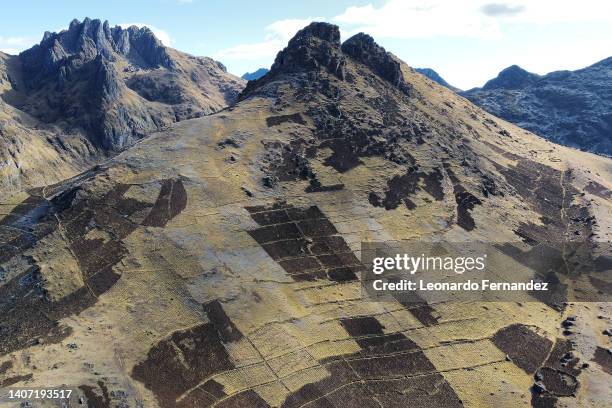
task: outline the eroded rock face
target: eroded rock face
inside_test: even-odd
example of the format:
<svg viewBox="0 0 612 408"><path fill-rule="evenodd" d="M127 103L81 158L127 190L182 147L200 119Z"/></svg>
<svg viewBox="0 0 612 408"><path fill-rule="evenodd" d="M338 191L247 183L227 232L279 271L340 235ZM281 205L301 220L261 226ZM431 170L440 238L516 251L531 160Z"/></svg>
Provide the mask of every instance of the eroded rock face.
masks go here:
<svg viewBox="0 0 612 408"><path fill-rule="evenodd" d="M365 64L377 74L405 92L409 92L409 88L401 71L399 60L376 43L372 37L364 33L360 33L346 40L342 45L342 51L351 57Z"/></svg>
<svg viewBox="0 0 612 408"><path fill-rule="evenodd" d="M147 134L173 122L215 112L233 103L245 81L230 75L222 64L205 57L195 57L175 51L163 45L148 28L110 26L108 22L86 18L83 22L73 20L68 29L57 33L46 33L42 41L19 55L21 71L17 73L20 79L13 89L22 97L7 96L6 100L44 122L58 124L71 130L83 131L94 146L110 152L126 147ZM161 106L148 102L162 102Z"/></svg>
<svg viewBox="0 0 612 408"><path fill-rule="evenodd" d="M250 82L241 97L245 98L258 96L275 97L280 87L288 84L295 90L296 96L307 108L306 117L298 113L270 116L265 120L270 129L288 123L307 127L313 122L313 137L307 138L296 132L296 137L288 143L266 141L266 161L268 174L263 182L271 188L279 181L306 180L310 183L305 192L341 191L344 187L343 183L323 184L312 164L321 151L332 151L324 159L323 164L342 174L364 166L367 158L380 158L405 169L401 174L389 177L367 195L370 205L388 210L396 209L400 204L413 211L418 206L411 198L421 191L426 191L433 200L442 201L445 196L443 183L452 184L456 203L456 223L467 231L476 229L477 225L470 214L483 201L479 197L502 194L497 189L493 177L474 165L477 160L473 153L455 138L452 127L434 132L432 128L434 121L407 108L418 96L412 94L399 60L364 34L355 35L339 47L336 33L327 23L313 23L298 34L279 55L270 73L260 80ZM478 189L470 191L440 158L447 155L459 158L463 167L480 179ZM410 143L427 144L432 142L432 158L426 162L417 162L409 147ZM343 60L342 76L336 71L337 64L328 65L330 56ZM388 93L390 88L397 92Z"/></svg>
<svg viewBox="0 0 612 408"><path fill-rule="evenodd" d="M608 58L583 69L572 71L559 71L540 76L529 72L515 65L501 71L497 78L490 80L481 88L476 88L460 93L465 97L495 115L518 125L554 142L601 154L612 155L612 119L610 115L612 88L612 58Z"/></svg>
<svg viewBox="0 0 612 408"><path fill-rule="evenodd" d="M16 56L0 54L0 191L9 191L52 183L68 178L150 134L174 122L207 115L220 110L235 102L246 81L229 74L223 64L206 57L195 57L164 46L148 28L110 26L108 22L86 18L82 23L74 19L67 30L56 33L46 33L40 43Z"/></svg>
<svg viewBox="0 0 612 408"><path fill-rule="evenodd" d="M327 23L315 22L301 30L290 40L286 48L278 53L269 72L264 76L249 82L239 98L245 98L257 90L261 90L262 86L267 83L273 83L275 77L300 74L305 75L324 69L339 78L344 78L343 67L344 57L340 48L340 33L338 27Z"/></svg>
<svg viewBox="0 0 612 408"><path fill-rule="evenodd" d="M84 128L94 145L110 151L119 149L130 144L164 121L161 117L157 118L154 111L150 111L144 106L134 106L126 100L129 96L127 88L120 73L115 69L115 63L122 59L132 62L140 69L175 68L176 64L170 57L167 50L147 28L131 27L125 30L118 27L110 28L108 22L86 19L81 23L74 19L68 30L57 33L46 33L41 43L20 54L23 71L23 93L30 95L47 95L46 102L34 101L21 107L46 122L67 121L73 125Z"/></svg>
<svg viewBox="0 0 612 408"><path fill-rule="evenodd" d="M286 48L278 54L271 68L271 72L289 72L313 69L321 67L327 68L331 72L342 78L341 64L342 66L342 59L339 51L340 45L340 33L338 27L325 23L313 23L301 30L292 38Z"/></svg>
<svg viewBox="0 0 612 408"><path fill-rule="evenodd" d="M278 54L269 72L265 77L251 81L244 91L241 97L245 97L266 83L273 81L275 76L291 73L306 72L314 72L323 69L332 74L341 80L346 80L344 71L345 58L349 57L364 64L379 76L405 92L409 92L409 87L405 80L400 68L400 63L398 59L374 42L372 37L363 33L358 34L340 44L340 33L338 27L327 23L315 22L301 30L292 38L285 49Z"/></svg>
<svg viewBox="0 0 612 408"><path fill-rule="evenodd" d="M83 64L94 59L99 55L111 61L119 55L136 61L146 68L156 68L161 66L171 69L176 67L176 63L172 59L168 51L147 27L139 28L135 26L124 29L118 26L111 28L108 21L94 20L87 18L82 22L73 19L68 29L59 33L45 33L43 40L32 48L21 53L20 57L24 64L24 78L26 85L32 88L41 87L41 82L50 77L59 76L62 80L66 80Z"/></svg>

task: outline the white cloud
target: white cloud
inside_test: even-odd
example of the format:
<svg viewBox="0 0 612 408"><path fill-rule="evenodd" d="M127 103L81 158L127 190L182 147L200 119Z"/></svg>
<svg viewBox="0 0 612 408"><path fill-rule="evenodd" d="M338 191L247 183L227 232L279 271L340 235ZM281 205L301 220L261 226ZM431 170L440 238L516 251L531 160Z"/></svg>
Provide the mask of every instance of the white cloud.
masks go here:
<svg viewBox="0 0 612 408"><path fill-rule="evenodd" d="M525 11L525 5L516 5L501 3L489 3L483 5L480 9L485 15L493 17L500 17L511 16L516 15Z"/></svg>
<svg viewBox="0 0 612 408"><path fill-rule="evenodd" d="M316 18L298 19L290 19L280 20L268 25L265 29L267 33L263 41L254 43L249 43L241 44L225 49L221 50L214 54L214 58L221 60L251 60L260 58L273 57L282 49L286 46L287 42L294 36L296 32L303 28L313 21L323 21L323 17L314 17Z"/></svg>
<svg viewBox="0 0 612 408"><path fill-rule="evenodd" d="M166 46L171 46L172 42L170 35L165 31L161 29L149 24L139 23L123 23L118 25L124 29L130 26L136 26L140 28L145 27L149 28L158 39Z"/></svg>
<svg viewBox="0 0 612 408"><path fill-rule="evenodd" d="M390 49L401 57L409 58L408 62L415 66L425 66L434 68L449 82L464 89L479 86L509 65L517 64L530 71L542 74L559 69L575 69L589 65L610 55L609 37L593 38L591 34L581 37L578 30L575 40L568 40L566 35L561 42L550 38L540 40L537 36L544 30L561 30L575 23L601 23L612 25L612 1L606 0L460 0L388 0L378 7L371 4L347 8L331 20L340 26L343 39L358 32L366 32L379 41L416 39L411 45L417 44L419 39L442 39L436 43L444 50L452 43L451 39L464 39L469 40L455 43L462 47L468 47L472 39L494 39L490 42L473 42L483 47L479 53L466 48L469 58L462 58L455 53L445 56L433 49L430 55L414 47L416 53L403 55L401 49ZM515 32L525 34L534 31L534 41L519 45L506 33ZM511 47L510 51L494 50L497 42Z"/></svg>
<svg viewBox="0 0 612 408"><path fill-rule="evenodd" d="M345 30L351 34L363 31L377 38L426 38L436 36L458 36L473 37L485 35L489 36L498 34L497 27L494 21L481 15L474 1L450 1L420 0L412 1L390 0L378 9L370 4L365 6L347 8L344 13L335 17L334 21L344 26Z"/></svg>
<svg viewBox="0 0 612 408"><path fill-rule="evenodd" d="M351 34L362 31L379 38L396 38L401 39L443 37L473 37L488 38L499 35L501 25L522 23L545 24L564 22L579 22L612 21L612 3L608 0L583 0L579 2L566 0L449 0L414 0L410 1L390 0L378 8L371 5L347 8L344 12L333 19Z"/></svg>
<svg viewBox="0 0 612 408"><path fill-rule="evenodd" d="M35 39L27 37L4 37L0 36L0 51L10 54L15 55L28 48L29 48L36 43Z"/></svg>
<svg viewBox="0 0 612 408"><path fill-rule="evenodd" d="M547 24L556 23L599 22L612 22L612 2L605 0L583 0L579 1L571 0L540 0L536 1L520 0L522 1L509 3L514 6L523 6L524 12L517 15L516 22L521 23Z"/></svg>

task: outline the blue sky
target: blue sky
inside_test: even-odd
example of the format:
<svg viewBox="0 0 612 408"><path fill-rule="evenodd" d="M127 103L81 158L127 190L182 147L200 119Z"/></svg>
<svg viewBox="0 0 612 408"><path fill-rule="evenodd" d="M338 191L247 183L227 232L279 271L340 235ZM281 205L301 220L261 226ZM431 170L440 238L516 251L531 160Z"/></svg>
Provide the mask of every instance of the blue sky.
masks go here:
<svg viewBox="0 0 612 408"><path fill-rule="evenodd" d="M339 24L344 39L357 32L364 31L374 36L377 42L412 66L433 68L452 84L464 89L479 86L509 65L517 64L533 72L542 74L555 70L580 68L612 55L612 0L364 0L253 1L165 0L85 0L45 1L21 0L4 3L0 23L0 50L14 54L39 41L45 31L57 31L66 27L73 18L81 20L85 17L106 19L113 25L137 23L150 26L164 42L177 49L197 55L208 55L223 62L230 72L239 75L271 64L275 55L299 28L315 19Z"/></svg>

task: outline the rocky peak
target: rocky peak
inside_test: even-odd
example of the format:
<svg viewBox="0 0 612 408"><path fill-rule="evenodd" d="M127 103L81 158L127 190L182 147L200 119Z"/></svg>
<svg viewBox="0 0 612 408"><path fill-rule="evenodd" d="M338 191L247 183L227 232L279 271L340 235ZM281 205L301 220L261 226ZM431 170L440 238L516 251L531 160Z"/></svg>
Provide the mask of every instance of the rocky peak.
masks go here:
<svg viewBox="0 0 612 408"><path fill-rule="evenodd" d="M20 57L25 68L25 78L27 86L36 88L47 80L49 76L62 75L89 62L96 60L97 56L113 61L119 56L127 58L132 64L148 68L153 68L162 66L170 69L174 67L174 63L163 45L147 27L139 28L134 26L124 29L118 26L111 28L107 21L85 18L82 23L75 19L70 23L69 28L58 33L46 32L39 44L21 53Z"/></svg>
<svg viewBox="0 0 612 408"><path fill-rule="evenodd" d="M499 89L520 89L534 82L540 78L539 75L531 73L516 65L509 66L511 67L506 68L499 73L497 77L487 82L483 88L484 90Z"/></svg>
<svg viewBox="0 0 612 408"><path fill-rule="evenodd" d="M313 22L297 32L295 36L288 42L288 48L292 48L301 43L307 42L312 38L316 38L320 40L328 42L337 46L340 46L340 32L338 26L323 22Z"/></svg>
<svg viewBox="0 0 612 408"><path fill-rule="evenodd" d="M308 71L323 68L327 69L333 74L341 78L343 77L342 71L342 67L344 63L340 49L340 34L338 26L321 22L314 22L309 25L298 32L289 42L286 48L278 53L274 63L271 68L271 73Z"/></svg>
<svg viewBox="0 0 612 408"><path fill-rule="evenodd" d="M338 26L322 22L314 22L297 32L284 49L278 53L272 66L265 76L258 79L249 81L238 99L244 99L271 82L275 81L279 76L311 73L324 70L339 78L344 80L344 70L345 60L340 47L340 32Z"/></svg>
<svg viewBox="0 0 612 408"><path fill-rule="evenodd" d="M14 98L17 108L46 123L57 124L88 139L88 143L104 151L116 151L155 130L172 122L211 113L219 110L234 102L244 82L228 73L223 65L209 58L191 56L164 46L149 28L111 26L107 21L86 18L82 21L73 20L66 29L56 33L46 32L40 43L14 57L19 60L19 98Z"/></svg>
<svg viewBox="0 0 612 408"><path fill-rule="evenodd" d="M151 67L157 67L162 66L169 69L175 69L175 63L168 53L166 48L148 27L143 27L131 26L126 29L116 26L111 30L117 51L127 56L132 57L137 56L141 58L141 63L146 66Z"/></svg>
<svg viewBox="0 0 612 408"><path fill-rule="evenodd" d="M342 45L342 50L345 54L358 61L366 65L382 78L388 81L406 93L410 88L404 79L400 62L396 57L377 44L372 37L364 33L359 33L346 40Z"/></svg>
<svg viewBox="0 0 612 408"><path fill-rule="evenodd" d="M403 75L400 61L393 55L377 44L370 35L362 33L355 35L341 45L340 38L340 32L338 26L322 22L314 22L297 32L289 42L286 48L279 52L269 72L263 77L248 83L240 98L244 99L263 86L276 80L280 75L306 73L323 70L327 71L341 80L345 80L345 69L347 58L354 60L366 66L379 76L408 94L410 88Z"/></svg>

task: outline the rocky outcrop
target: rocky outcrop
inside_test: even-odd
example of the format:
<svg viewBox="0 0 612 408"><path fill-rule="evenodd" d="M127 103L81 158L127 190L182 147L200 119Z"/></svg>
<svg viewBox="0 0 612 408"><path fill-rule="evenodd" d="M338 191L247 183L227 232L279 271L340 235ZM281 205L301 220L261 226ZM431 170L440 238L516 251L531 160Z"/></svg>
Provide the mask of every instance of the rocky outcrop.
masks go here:
<svg viewBox="0 0 612 408"><path fill-rule="evenodd" d="M280 72L289 73L312 70L322 68L326 69L335 75L339 78L343 77L342 67L344 63L342 55L340 51L340 33L338 27L325 23L313 23L298 32L289 42L287 47L277 55L274 63L271 68L271 72L275 74Z"/></svg>
<svg viewBox="0 0 612 408"><path fill-rule="evenodd" d="M360 33L350 38L341 45L340 40L340 32L338 27L328 23L314 22L298 32L289 42L286 48L279 52L269 72L263 77L249 82L240 98L244 98L258 90L265 93L264 85L274 82L276 78L296 74L305 74L323 71L330 73L340 80L348 80L345 75L344 68L347 57L362 64L381 78L387 81L405 93L409 93L409 86L405 80L400 67L400 61L393 55L380 46L368 34Z"/></svg>
<svg viewBox="0 0 612 408"><path fill-rule="evenodd" d="M128 58L143 68L157 68L162 66L169 69L176 67L166 48L162 44L147 27L138 28L134 26L124 29L118 26L110 28L108 21L93 20L86 18L82 23L77 20L71 22L68 29L57 33L46 32L41 43L19 54L24 66L24 78L29 88L36 88L42 86L41 82L59 75L59 80L65 80L76 70L86 63L95 59L99 55L111 61L116 61L118 56Z"/></svg>
<svg viewBox="0 0 612 408"><path fill-rule="evenodd" d="M80 132L97 147L107 152L117 151L133 143L147 134L173 122L215 112L233 103L245 82L229 74L223 65L209 58L194 57L165 47L147 27L111 27L108 22L86 18L82 23L73 19L68 29L57 33L46 33L40 43L20 54L22 86L18 89L20 97L6 100L18 108L47 123L59 125L71 132Z"/></svg>
<svg viewBox="0 0 612 408"><path fill-rule="evenodd" d="M343 67L345 63L343 54L340 48L340 32L338 27L327 23L319 22L314 22L298 32L289 42L286 48L278 53L270 70L264 77L248 82L239 99L243 99L256 92L268 94L274 93L276 89L268 89L265 85L274 82L275 78L292 76L296 79L323 70L328 72L340 79L344 79Z"/></svg>
<svg viewBox="0 0 612 408"><path fill-rule="evenodd" d="M514 123L554 142L592 152L612 156L612 58L608 58L593 65L576 71L558 71L542 76L531 73L515 65L501 71L497 78L490 80L481 88L474 88L460 94L495 115Z"/></svg>
<svg viewBox="0 0 612 408"><path fill-rule="evenodd" d="M369 67L374 72L384 79L390 82L391 84L405 92L409 92L409 87L403 76L400 66L400 61L393 55L377 44L371 36L363 33L360 33L346 40L342 45L342 50L345 54Z"/></svg>
<svg viewBox="0 0 612 408"><path fill-rule="evenodd" d="M0 192L53 183L79 173L95 163L127 147L149 134L175 122L216 112L234 103L246 82L228 73L223 64L206 57L195 57L164 46L147 27L110 27L108 22L86 18L83 22L74 19L67 29L57 33L46 32L40 43L16 56L0 53Z"/></svg>

